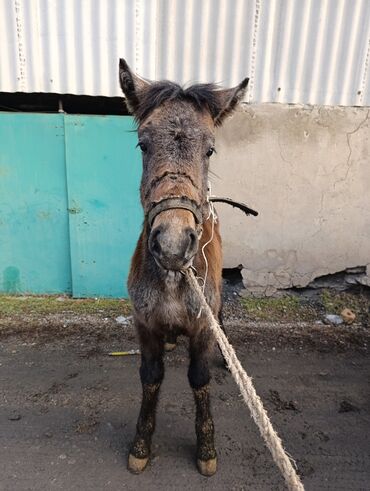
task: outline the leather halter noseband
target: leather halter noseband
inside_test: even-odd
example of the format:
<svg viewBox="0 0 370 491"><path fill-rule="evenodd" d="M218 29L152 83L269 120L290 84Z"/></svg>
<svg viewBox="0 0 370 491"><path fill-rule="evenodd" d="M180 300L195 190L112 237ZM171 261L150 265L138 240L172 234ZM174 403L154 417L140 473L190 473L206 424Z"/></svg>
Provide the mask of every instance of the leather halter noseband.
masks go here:
<svg viewBox="0 0 370 491"><path fill-rule="evenodd" d="M180 197L175 197L165 198L158 202L153 204L147 215L150 229L157 215L164 211L172 209L182 209L187 210L193 213L195 220L197 226L201 226L203 222L203 215L200 208L202 208L196 202L185 196ZM243 203L234 201L230 198L226 198L213 196L208 196L208 202L220 202L228 204L241 210L248 216L250 215L257 216L258 212L252 209Z"/></svg>
<svg viewBox="0 0 370 491"><path fill-rule="evenodd" d="M201 225L203 221L203 217L200 208L200 206L196 204L196 202L187 197L183 196L184 197L175 197L165 198L158 202L153 204L148 214L148 218L149 226L151 227L157 215L164 211L172 209L183 209L192 212L194 216L197 225Z"/></svg>

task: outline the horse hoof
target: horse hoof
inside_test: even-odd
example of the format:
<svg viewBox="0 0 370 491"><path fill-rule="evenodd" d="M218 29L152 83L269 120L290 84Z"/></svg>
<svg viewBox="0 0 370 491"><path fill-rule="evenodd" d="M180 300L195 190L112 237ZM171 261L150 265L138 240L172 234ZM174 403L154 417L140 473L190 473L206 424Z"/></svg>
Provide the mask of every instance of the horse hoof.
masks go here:
<svg viewBox="0 0 370 491"><path fill-rule="evenodd" d="M140 473L144 470L147 465L149 458L148 457L144 458L138 458L134 456L131 454L129 454L128 463L128 470L135 474L139 474Z"/></svg>
<svg viewBox="0 0 370 491"><path fill-rule="evenodd" d="M164 347L165 351L169 352L174 350L176 347L176 343L165 342Z"/></svg>
<svg viewBox="0 0 370 491"><path fill-rule="evenodd" d="M203 461L198 459L197 462L198 469L200 473L204 476L210 477L211 476L215 474L217 470L217 458L213 458L206 461Z"/></svg>

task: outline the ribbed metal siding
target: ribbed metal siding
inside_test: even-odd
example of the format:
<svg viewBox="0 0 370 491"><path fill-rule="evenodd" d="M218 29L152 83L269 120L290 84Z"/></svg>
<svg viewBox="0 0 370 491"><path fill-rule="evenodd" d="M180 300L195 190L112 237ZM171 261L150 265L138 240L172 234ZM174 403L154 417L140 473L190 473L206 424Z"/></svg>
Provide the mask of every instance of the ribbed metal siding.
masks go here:
<svg viewBox="0 0 370 491"><path fill-rule="evenodd" d="M153 79L168 78L182 83L192 81L217 81L227 86L236 85L244 76L251 76L250 86L246 98L250 102L277 102L334 105L370 105L370 0L31 0L0 0L0 91L50 92L112 96L121 95L117 80L117 61L119 56L125 57L134 69L145 77Z"/></svg>

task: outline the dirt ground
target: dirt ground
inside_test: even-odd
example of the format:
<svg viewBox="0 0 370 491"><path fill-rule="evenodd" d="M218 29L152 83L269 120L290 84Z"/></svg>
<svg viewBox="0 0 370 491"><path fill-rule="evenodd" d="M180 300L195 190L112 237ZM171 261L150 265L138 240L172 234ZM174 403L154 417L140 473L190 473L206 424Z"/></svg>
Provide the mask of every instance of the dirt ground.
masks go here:
<svg viewBox="0 0 370 491"><path fill-rule="evenodd" d="M212 393L219 466L218 473L210 479L199 476L195 464L194 408L191 391L188 385L186 340L182 338L174 352L166 354L166 374L162 389L150 465L142 475L134 476L126 470L126 459L130 442L134 434L141 394L138 370L139 356L109 357L108 352L138 348L131 323L123 325L116 322L117 311L99 309L93 312L55 311L27 311L27 298L21 315L14 311L4 311L0 318L0 490L5 491L44 490L100 490L104 489L153 490L205 489L220 490L274 490L285 489L282 479L261 439L230 375L222 366L219 354L215 352L212 362ZM370 490L370 360L368 351L370 330L365 321L346 326L325 325L315 316L306 320L281 319L277 322L245 314L238 300L229 300L226 306L226 325L230 339L243 365L250 375L288 452L294 457L307 490Z"/></svg>

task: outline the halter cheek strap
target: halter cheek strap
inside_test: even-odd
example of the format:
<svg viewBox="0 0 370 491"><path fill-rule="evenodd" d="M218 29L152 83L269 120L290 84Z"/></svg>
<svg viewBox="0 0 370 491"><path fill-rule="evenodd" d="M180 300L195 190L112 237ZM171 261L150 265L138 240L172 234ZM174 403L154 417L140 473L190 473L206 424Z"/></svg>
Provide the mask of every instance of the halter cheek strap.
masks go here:
<svg viewBox="0 0 370 491"><path fill-rule="evenodd" d="M157 215L164 211L172 209L183 209L191 212L194 216L197 226L201 225L203 221L203 217L199 206L192 200L186 197L175 197L173 198L166 198L157 203L153 204L148 214L148 218L149 226L151 227Z"/></svg>

